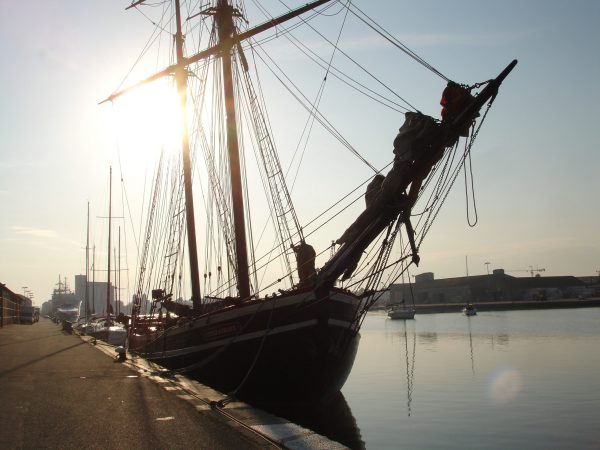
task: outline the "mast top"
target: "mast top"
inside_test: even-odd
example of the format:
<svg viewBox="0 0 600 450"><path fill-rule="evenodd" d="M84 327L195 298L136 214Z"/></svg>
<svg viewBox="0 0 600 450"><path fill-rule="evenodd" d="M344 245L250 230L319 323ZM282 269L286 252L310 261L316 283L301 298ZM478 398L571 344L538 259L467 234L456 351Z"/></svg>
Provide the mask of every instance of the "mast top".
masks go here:
<svg viewBox="0 0 600 450"><path fill-rule="evenodd" d="M181 60L150 76L132 85L114 93L98 103L101 104L111 102L130 91L166 76L170 76L175 75L179 67L186 67L196 62L219 54L223 48L228 48L260 33L281 24L302 14L332 1L333 0L316 0L281 16L263 23L251 29L239 34L236 34L215 45L197 53L189 57L182 56ZM137 6L145 0L141 0L129 6L127 9ZM224 3L229 6L228 0L218 0Z"/></svg>

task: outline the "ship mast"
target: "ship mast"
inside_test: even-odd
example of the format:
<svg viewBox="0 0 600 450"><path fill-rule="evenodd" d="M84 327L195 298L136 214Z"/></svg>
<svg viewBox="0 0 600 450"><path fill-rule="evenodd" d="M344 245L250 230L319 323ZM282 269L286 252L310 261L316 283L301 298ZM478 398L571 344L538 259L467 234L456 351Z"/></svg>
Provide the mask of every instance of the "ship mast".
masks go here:
<svg viewBox="0 0 600 450"><path fill-rule="evenodd" d="M241 172L232 71L232 50L236 47L241 50L240 43L249 38L317 7L325 4L333 0L316 0L279 17L266 22L238 35L235 29L233 18L242 14L230 4L228 0L218 0L216 8L207 8L203 14L214 14L217 25L219 43L189 57L184 56L183 51L184 36L182 32L180 0L175 0L176 24L175 46L177 59L176 63L155 74L111 95L100 103L112 101L133 89L166 76L174 75L180 103L182 128L181 134L188 244L190 271L194 309L198 311L201 307L201 302L193 200L187 113L187 67L196 62L217 55L222 59L222 69L226 110L227 141L232 191L232 200L236 247L236 267L240 301L247 300L250 296L246 234L244 216L244 199ZM145 0L138 0L126 9L139 6Z"/></svg>
<svg viewBox="0 0 600 450"><path fill-rule="evenodd" d="M221 57L226 121L226 132L232 195L233 220L236 245L236 266L239 300L243 301L250 298L250 285L248 269L247 242L244 215L244 200L239 153L236 114L235 94L233 88L232 61L232 52L235 46L241 52L240 42L299 15L305 12L330 1L331 0L319 0L306 5L280 17L238 35L232 18L243 16L237 9L230 5L229 0L219 0L214 12L219 41L215 47L217 51L210 49L188 58L189 63L205 58L212 54L217 54Z"/></svg>
<svg viewBox="0 0 600 450"><path fill-rule="evenodd" d="M201 298L195 227L195 221L191 171L187 113L187 68L183 53L183 43L184 41L181 24L181 19L180 0L175 0L176 16L176 33L175 37L177 64L175 70L175 78L180 105L181 115L181 138L186 214L187 235L192 293L193 310L199 310L201 306Z"/></svg>
<svg viewBox="0 0 600 450"><path fill-rule="evenodd" d="M235 234L236 252L237 280L240 300L247 300L250 296L250 287L248 271L247 242L244 215L244 204L237 130L235 97L234 99L231 52L235 41L231 38L236 34L232 16L238 12L230 5L228 0L219 0L215 16L218 32L219 42L222 47L221 56L226 115L226 131L229 161L232 196L233 221Z"/></svg>

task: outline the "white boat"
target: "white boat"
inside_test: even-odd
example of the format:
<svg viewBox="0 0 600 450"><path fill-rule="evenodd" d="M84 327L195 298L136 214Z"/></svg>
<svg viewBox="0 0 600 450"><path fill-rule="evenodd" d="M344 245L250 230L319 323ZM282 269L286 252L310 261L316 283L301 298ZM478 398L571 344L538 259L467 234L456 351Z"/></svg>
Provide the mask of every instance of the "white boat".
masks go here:
<svg viewBox="0 0 600 450"><path fill-rule="evenodd" d="M387 314L390 319L396 320L400 319L403 320L407 320L414 319L415 313L416 312L414 308L410 308L403 304L399 304L397 305L390 305L387 310Z"/></svg>
<svg viewBox="0 0 600 450"><path fill-rule="evenodd" d="M114 346L121 346L125 345L127 336L127 331L125 327L111 318L101 317L102 318L93 319L82 327L82 334L88 335Z"/></svg>
<svg viewBox="0 0 600 450"><path fill-rule="evenodd" d="M55 316L58 322L67 322L74 323L78 320L79 316L79 305L68 304L64 304L57 308Z"/></svg>
<svg viewBox="0 0 600 450"><path fill-rule="evenodd" d="M116 321L121 317L114 317L110 296L110 289L107 289L106 308L106 315L102 317L96 317L83 323L80 327L77 327L82 334L88 335L114 346L125 346L127 338L127 330L124 324ZM112 167L111 167L109 180L109 201L108 224L108 249L111 248L112 191ZM108 252L107 264L108 268L107 273L107 286L111 287L111 266L110 249ZM86 304L87 306L87 292L86 294ZM86 264L88 263L86 254ZM90 311L86 308L86 313Z"/></svg>

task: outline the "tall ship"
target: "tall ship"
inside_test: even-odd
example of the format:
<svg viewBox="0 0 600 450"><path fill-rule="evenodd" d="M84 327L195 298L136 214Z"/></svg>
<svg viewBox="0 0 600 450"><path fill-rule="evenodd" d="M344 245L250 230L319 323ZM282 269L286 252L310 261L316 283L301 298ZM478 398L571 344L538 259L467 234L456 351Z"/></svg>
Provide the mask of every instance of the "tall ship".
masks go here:
<svg viewBox="0 0 600 450"><path fill-rule="evenodd" d="M401 43L352 2L321 0L274 14L257 4L263 20L241 1L217 0L183 5L177 0L158 5L137 0L127 9L137 9L155 27L149 44L166 35L173 53L164 68L115 92L103 101L117 104L137 88L167 80L176 92L180 108L180 151L174 157L163 151L156 166L139 259L139 269L128 340L130 350L174 372L187 373L233 397L291 402L327 400L339 392L351 371L359 344L361 323L369 310L385 289L420 260L419 249L457 177L468 161L478 132L502 82L518 62L512 61L494 78L470 84L454 82ZM361 65L342 45L342 32L350 19L361 24L421 68L440 78L441 118L424 115L374 75L375 69ZM401 119L400 131L391 130L387 160L378 166L368 161L336 125L335 112L355 121L348 131L359 131L365 147L377 121L361 105L337 91L337 86L348 87L365 101L373 100ZM340 158L327 157L322 143L303 183L294 184L307 147L316 137L316 126L345 150L350 159L364 165L363 180ZM292 76L312 64L316 69L312 95L304 94ZM290 64L288 73L274 58L293 59L274 42L285 40L310 62ZM331 78L336 81L334 117L327 117L322 91ZM284 106L282 95L268 97L266 87L278 82L298 109ZM293 197L309 208L324 207L310 220L296 209ZM297 151L285 167L280 158L280 147ZM348 212L357 201L366 206L353 217ZM269 117L266 103L275 102L278 112ZM359 69L366 80L349 76L350 68ZM279 143L273 125L283 128ZM261 189L267 200L256 200ZM302 130L295 135L287 126ZM268 73L268 84L260 80Z"/></svg>

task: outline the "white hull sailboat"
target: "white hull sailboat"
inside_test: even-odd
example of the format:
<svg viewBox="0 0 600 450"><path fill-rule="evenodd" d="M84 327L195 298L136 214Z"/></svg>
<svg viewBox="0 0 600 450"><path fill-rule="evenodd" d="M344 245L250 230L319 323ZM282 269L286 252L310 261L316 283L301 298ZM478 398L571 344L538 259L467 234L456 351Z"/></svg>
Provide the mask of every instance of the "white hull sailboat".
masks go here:
<svg viewBox="0 0 600 450"><path fill-rule="evenodd" d="M387 314L390 319L397 320L410 320L414 318L416 312L414 308L408 308L404 305L398 305L387 308Z"/></svg>
<svg viewBox="0 0 600 450"><path fill-rule="evenodd" d="M106 300L106 314L102 317L97 317L87 321L82 327L82 332L85 334L115 346L124 346L127 339L127 331L123 323L117 322L112 310L111 297L111 238L112 216L112 168L111 166L109 178L109 200L108 223L107 279ZM86 295L86 305L87 303L87 293Z"/></svg>

